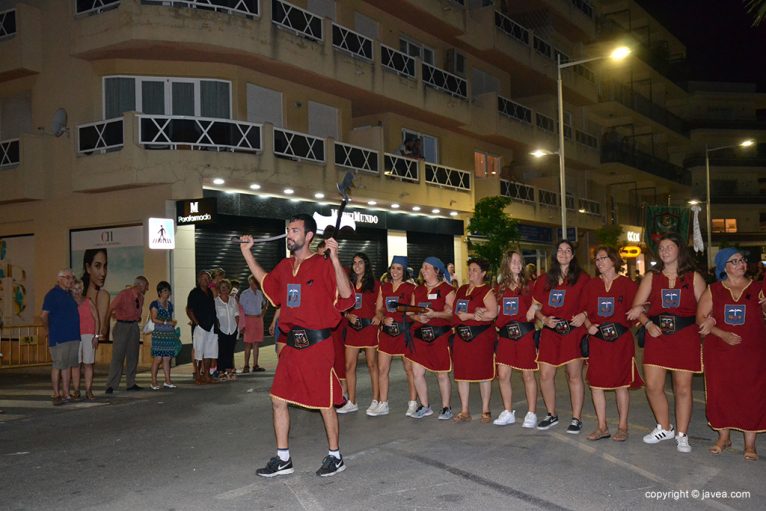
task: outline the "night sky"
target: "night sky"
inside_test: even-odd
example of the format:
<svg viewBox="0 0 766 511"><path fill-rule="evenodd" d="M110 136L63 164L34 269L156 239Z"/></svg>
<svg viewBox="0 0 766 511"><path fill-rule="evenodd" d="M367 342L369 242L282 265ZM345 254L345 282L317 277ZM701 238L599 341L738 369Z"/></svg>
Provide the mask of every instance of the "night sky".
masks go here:
<svg viewBox="0 0 766 511"><path fill-rule="evenodd" d="M752 82L759 84L759 92L766 92L766 19L757 27L752 27L753 17L745 11L743 0L636 0L656 19L673 33L687 48L687 57L690 68L689 80L706 81Z"/></svg>

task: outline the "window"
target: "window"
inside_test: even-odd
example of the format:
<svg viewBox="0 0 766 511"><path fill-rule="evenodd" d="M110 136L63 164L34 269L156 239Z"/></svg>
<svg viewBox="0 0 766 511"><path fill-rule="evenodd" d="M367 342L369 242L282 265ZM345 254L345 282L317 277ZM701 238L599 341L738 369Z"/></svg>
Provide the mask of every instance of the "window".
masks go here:
<svg viewBox="0 0 766 511"><path fill-rule="evenodd" d="M427 162L437 164L439 163L438 152L438 139L435 137L427 134L414 131L404 128L406 129L402 129L402 146L406 145L409 140L413 141L416 145L415 153L408 156L422 158ZM420 147L417 148L418 141Z"/></svg>
<svg viewBox="0 0 766 511"><path fill-rule="evenodd" d="M474 158L475 176L480 177L486 177L492 175L498 175L502 166L501 163L501 157L492 155L479 151L475 151Z"/></svg>
<svg viewBox="0 0 766 511"><path fill-rule="evenodd" d="M418 42L404 37L400 37L400 51L410 56L422 59L426 64L435 65L435 51L432 49L425 46Z"/></svg>
<svg viewBox="0 0 766 511"><path fill-rule="evenodd" d="M338 125L338 109L329 105L309 101L308 108L309 121L308 132L310 135L322 138L332 137L337 141L339 136Z"/></svg>
<svg viewBox="0 0 766 511"><path fill-rule="evenodd" d="M307 10L316 15L334 20L336 19L336 6L334 0L308 0L307 5Z"/></svg>
<svg viewBox="0 0 766 511"><path fill-rule="evenodd" d="M736 218L726 218L720 219L713 218L711 224L712 232L725 233L737 233L737 222Z"/></svg>
<svg viewBox="0 0 766 511"><path fill-rule="evenodd" d="M472 95L476 97L484 93L491 92L499 93L500 89L500 82L498 78L477 68L472 68Z"/></svg>
<svg viewBox="0 0 766 511"><path fill-rule="evenodd" d="M379 27L378 22L371 18L355 11L354 17L355 23L355 30L361 34L366 36L374 40L377 40L379 35Z"/></svg>
<svg viewBox="0 0 766 511"><path fill-rule="evenodd" d="M247 121L257 123L270 123L279 128L283 128L283 121L282 106L283 100L281 92L249 83L247 85Z"/></svg>
<svg viewBox="0 0 766 511"><path fill-rule="evenodd" d="M31 100L28 95L19 95L11 97L0 98L0 140L6 140L18 138L23 133L28 133L32 131L32 123Z"/></svg>
<svg viewBox="0 0 766 511"><path fill-rule="evenodd" d="M104 78L104 91L103 106L104 118L108 119L121 116L125 112L134 111L145 114L224 118L231 118L231 83L227 81L188 78L143 77L115 76Z"/></svg>

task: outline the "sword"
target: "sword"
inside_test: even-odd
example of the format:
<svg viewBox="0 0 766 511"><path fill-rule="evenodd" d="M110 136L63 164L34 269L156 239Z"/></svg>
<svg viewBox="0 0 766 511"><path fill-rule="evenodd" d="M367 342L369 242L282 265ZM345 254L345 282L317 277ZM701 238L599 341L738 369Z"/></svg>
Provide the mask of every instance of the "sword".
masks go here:
<svg viewBox="0 0 766 511"><path fill-rule="evenodd" d="M284 238L288 235L284 233L279 235L264 238L252 239L253 243L259 243L272 241ZM232 236L230 241L238 243L245 243L237 236Z"/></svg>

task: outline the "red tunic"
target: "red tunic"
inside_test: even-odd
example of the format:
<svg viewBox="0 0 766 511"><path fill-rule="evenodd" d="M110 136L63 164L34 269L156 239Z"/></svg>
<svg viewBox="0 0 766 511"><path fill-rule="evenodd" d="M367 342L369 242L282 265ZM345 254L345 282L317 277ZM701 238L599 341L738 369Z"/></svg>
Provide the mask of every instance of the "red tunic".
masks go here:
<svg viewBox="0 0 766 511"><path fill-rule="evenodd" d="M392 282L381 283L380 291L383 301L385 314L385 318L391 317L395 322L402 323L404 320L404 313L396 311L396 303L410 304L415 287L415 285L408 282L402 282L394 292ZM405 342L403 333L397 336L391 336L387 334L381 328L378 338L378 351L394 356L403 356L405 352Z"/></svg>
<svg viewBox="0 0 766 511"><path fill-rule="evenodd" d="M583 310L581 295L583 289L590 278L584 271L573 286L565 282L551 289L548 286L548 280L545 274L536 280L532 298L542 305L541 313L546 316L553 316L562 320L570 321L572 317ZM540 338L537 361L558 367L574 360L582 358L580 346L581 339L586 332L583 326L575 328L573 326L567 335L561 335L548 328L543 328Z"/></svg>
<svg viewBox="0 0 766 511"><path fill-rule="evenodd" d="M730 428L745 431L766 432L766 332L759 300L764 298L764 292L751 282L736 301L723 281L710 285L713 305L712 314L719 329L738 334L742 339L742 343L731 346L715 335L706 336L704 340L704 371L706 391L706 413L710 426L714 429Z"/></svg>
<svg viewBox="0 0 766 511"><path fill-rule="evenodd" d="M431 372L448 372L452 370L449 342L449 338L452 332L448 331L430 343L423 341L415 336L415 331L425 325L414 321L411 327L413 346L412 350L406 349L404 357L421 365ZM414 293L415 304L420 306L427 307L439 312L444 310L446 298L450 292L454 292L454 288L447 282L443 282L429 291L425 285L420 285L415 288ZM434 327L451 326L451 320L439 318L433 318L426 324Z"/></svg>
<svg viewBox="0 0 766 511"><path fill-rule="evenodd" d="M626 318L626 314L632 305L638 286L625 276L617 276L608 291L602 278L592 278L583 291L583 305L591 323L598 325L609 323L617 323L629 330L615 341L608 342L595 336L590 336L587 381L592 388L611 389L628 387L639 388L643 385L635 359L635 345L633 335L630 330L631 324Z"/></svg>
<svg viewBox="0 0 766 511"><path fill-rule="evenodd" d="M345 343L343 337L345 325L345 322L341 322L339 326L332 331L332 341L334 349L334 369L337 376L340 380L346 380L345 355Z"/></svg>
<svg viewBox="0 0 766 511"><path fill-rule="evenodd" d="M294 257L283 259L263 280L263 292L275 307L281 307L279 326L281 332L287 332L296 326L317 330L334 328L340 323L341 312L354 304L353 294L345 299L338 297L335 272L331 261L315 254L304 260L293 273ZM344 403L339 380L333 368L334 360L333 343L325 340L304 349L295 349L287 345L281 350L270 394L276 398L308 408L326 408Z"/></svg>
<svg viewBox="0 0 766 511"><path fill-rule="evenodd" d="M661 367L671 370L678 370L689 371L697 373L702 372L702 358L700 337L697 325L693 324L671 335L661 335L655 338L646 332L645 338L643 364ZM647 316L652 317L662 314L671 314L682 317L692 317L696 316L697 302L694 291L694 272L689 272L677 278L672 289L669 285L669 279L662 272L652 274L652 289L649 296L650 308Z"/></svg>
<svg viewBox="0 0 766 511"><path fill-rule="evenodd" d="M457 315L457 311L472 313L479 307L484 307L484 300L487 294L491 292L490 286L484 285L474 288L469 296L468 292L470 285L466 284L460 287L457 291L453 307L453 321L455 325L480 326L489 326L485 330L469 342L464 341L457 333L454 338L452 355L454 367L454 377L456 381L480 382L494 379L495 375L494 350L497 337L497 333L491 321L481 321L473 320L461 321Z"/></svg>
<svg viewBox="0 0 766 511"><path fill-rule="evenodd" d="M355 302L353 307L346 311L355 315L362 319L370 320L376 316L376 303L380 287L380 283L374 280L374 286L372 291L363 292L357 288L354 290ZM346 332L345 342L346 346L361 348L370 347L376 347L378 344L378 326L371 324L359 330L352 328L348 323L348 321L344 321Z"/></svg>
<svg viewBox="0 0 766 511"><path fill-rule="evenodd" d="M495 354L496 362L520 370L538 370L538 365L536 361L537 353L534 341L534 331L530 331L520 339L514 340L499 336ZM528 288L512 290L507 287L500 296L496 290L498 301L498 315L495 321L496 326L501 329L511 321L526 322L526 314L532 302L532 291Z"/></svg>

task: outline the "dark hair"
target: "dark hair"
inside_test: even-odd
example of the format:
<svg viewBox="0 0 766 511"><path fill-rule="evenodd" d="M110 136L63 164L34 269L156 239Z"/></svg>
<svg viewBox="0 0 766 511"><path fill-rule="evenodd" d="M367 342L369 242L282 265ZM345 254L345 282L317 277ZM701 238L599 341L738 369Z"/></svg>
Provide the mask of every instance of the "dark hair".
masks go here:
<svg viewBox="0 0 766 511"><path fill-rule="evenodd" d="M94 249L85 249L83 256L83 274L81 278L83 285L83 296L86 296L89 287L90 281L90 276L86 267L92 264L97 254L102 252L107 260L108 262L108 254L106 248L96 248Z"/></svg>
<svg viewBox="0 0 766 511"><path fill-rule="evenodd" d="M289 218L288 222L299 221L303 221L304 225L304 233L312 232L315 236L316 234L317 226L316 222L312 216L304 213L296 214Z"/></svg>
<svg viewBox="0 0 766 511"><path fill-rule="evenodd" d="M487 272L490 267L489 263L486 259L480 258L470 258L467 262L467 266L470 266L472 264L476 264L483 272ZM452 262L447 264L453 264Z"/></svg>
<svg viewBox="0 0 766 511"><path fill-rule="evenodd" d="M168 291L172 291L171 286L167 281L160 281L157 285L156 287L158 296L162 293L163 290L167 289Z"/></svg>
<svg viewBox="0 0 766 511"><path fill-rule="evenodd" d="M658 257L659 253L659 246L662 241L669 240L673 242L678 248L678 266L677 273L680 278L687 273L697 271L694 261L689 251L687 244L683 242L680 236L675 233L670 232L663 235L657 243L656 246L656 252ZM657 257L657 263L655 267L650 270L656 273L661 273L664 269L664 263L661 258Z"/></svg>
<svg viewBox="0 0 766 511"><path fill-rule="evenodd" d="M556 244L557 251L560 246L564 244L568 245L572 252L573 257L569 265L566 280L567 285L573 285L576 283L583 271L578 264L573 243L566 239L562 239ZM557 259L556 253L554 253L552 257L551 267L547 273L548 289L554 289L558 284L559 278L562 278L561 266Z"/></svg>
<svg viewBox="0 0 766 511"><path fill-rule="evenodd" d="M529 279L528 273L526 267L523 263L523 256L521 252L517 250L509 250L504 253L499 270L500 279L499 294L502 294L506 289L510 288L512 284L516 283L518 288L522 291L526 287ZM511 260L514 254L518 255L521 261L521 270L516 281L509 268Z"/></svg>
<svg viewBox="0 0 766 511"><path fill-rule="evenodd" d="M625 262L621 257L616 249L612 247L602 245L597 248L594 253L594 259L600 251L606 252L607 256L613 263L616 272L618 273L624 269Z"/></svg>
<svg viewBox="0 0 766 511"><path fill-rule="evenodd" d="M359 252L354 254L354 258L359 258L363 261L365 266L363 275L362 276L362 285L361 290L364 292L370 292L374 290L374 278L369 258L365 253ZM356 285L358 278L359 278L356 273L352 271L351 274L351 278L352 284Z"/></svg>

